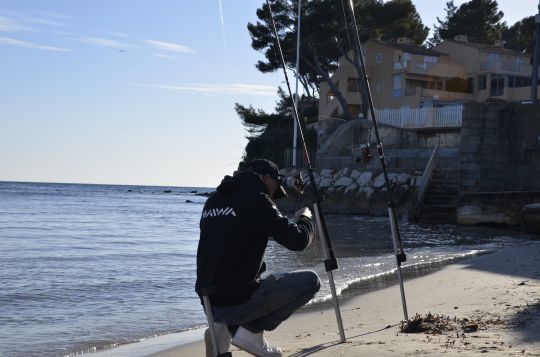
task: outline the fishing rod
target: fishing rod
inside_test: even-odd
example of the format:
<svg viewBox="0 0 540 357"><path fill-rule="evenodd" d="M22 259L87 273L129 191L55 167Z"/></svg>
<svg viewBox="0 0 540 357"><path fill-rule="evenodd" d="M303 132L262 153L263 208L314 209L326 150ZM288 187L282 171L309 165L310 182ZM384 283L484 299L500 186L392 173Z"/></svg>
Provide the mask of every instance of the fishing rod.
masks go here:
<svg viewBox="0 0 540 357"><path fill-rule="evenodd" d="M315 181L311 162L309 156L297 108L297 103L293 99L293 115L297 125L301 143L303 149L304 159L307 165L308 173L315 201L313 204L313 209L316 219L318 231L321 238L320 240L325 254L324 266L327 273L334 303L335 311L340 337L342 343L346 341L339 305L336 292L333 274L333 270L338 269L338 264L334 254L328 234L326 223L321 206L322 198L319 193ZM273 15L269 0L266 0L272 25L273 32L275 36L277 46L280 57L281 63L290 97L293 98L292 92L289 81L282 49L280 44L279 37Z"/></svg>
<svg viewBox="0 0 540 357"><path fill-rule="evenodd" d="M395 209L397 204L393 199L391 185L388 176L387 167L382 142L379 133L376 119L371 91L367 76L361 43L356 18L354 12L353 0L349 0L351 17L353 21L354 27L355 39L354 48L356 60L359 61L361 72L357 74L363 78L365 89L377 144L377 149L382 168L385 181L387 196L387 205L390 222L397 268L404 318L406 322L408 319L408 315L401 266L401 263L406 262L406 255L403 248L403 244L401 239L397 216ZM369 158L369 144L366 152L362 153Z"/></svg>

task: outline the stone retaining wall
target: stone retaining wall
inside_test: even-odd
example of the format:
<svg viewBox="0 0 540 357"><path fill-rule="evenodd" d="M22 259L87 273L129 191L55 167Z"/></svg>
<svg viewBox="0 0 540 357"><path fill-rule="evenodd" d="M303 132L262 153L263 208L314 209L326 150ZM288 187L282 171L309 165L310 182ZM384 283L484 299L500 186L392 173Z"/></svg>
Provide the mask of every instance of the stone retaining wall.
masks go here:
<svg viewBox="0 0 540 357"><path fill-rule="evenodd" d="M314 170L315 182L320 193L324 197L323 206L326 213L351 214L387 215L387 190L381 170L371 170L363 171L347 168L337 170L328 169ZM423 172L417 171L411 172L392 172L388 174L392 189L393 198L398 204L398 213L402 216L414 210L416 205L417 189ZM289 197L277 202L282 210L291 211L300 206L304 206L314 201L309 178L306 170L300 170L306 184L305 194L299 197L292 187L288 187ZM297 173L296 169L282 170L283 174L290 177Z"/></svg>

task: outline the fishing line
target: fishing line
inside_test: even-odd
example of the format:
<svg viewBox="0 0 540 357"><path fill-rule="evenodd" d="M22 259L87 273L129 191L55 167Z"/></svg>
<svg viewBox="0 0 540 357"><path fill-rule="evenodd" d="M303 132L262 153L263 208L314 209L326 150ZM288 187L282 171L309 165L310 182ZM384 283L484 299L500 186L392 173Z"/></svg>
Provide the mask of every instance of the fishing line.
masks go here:
<svg viewBox="0 0 540 357"><path fill-rule="evenodd" d="M338 264L336 259L328 236L328 232L321 205L322 200L317 188L314 177L313 171L298 112L296 103L293 100L293 112L298 128L298 132L301 142L304 154L304 159L307 166L312 189L315 200L313 204L313 209L317 224L321 243L326 254L324 262L325 268L327 273L334 303L335 311L341 342L345 342L346 340L338 301L332 271L338 269ZM277 30L269 0L266 0L273 31L275 36L276 43L289 94L291 98L293 98L290 84L287 73L286 66Z"/></svg>

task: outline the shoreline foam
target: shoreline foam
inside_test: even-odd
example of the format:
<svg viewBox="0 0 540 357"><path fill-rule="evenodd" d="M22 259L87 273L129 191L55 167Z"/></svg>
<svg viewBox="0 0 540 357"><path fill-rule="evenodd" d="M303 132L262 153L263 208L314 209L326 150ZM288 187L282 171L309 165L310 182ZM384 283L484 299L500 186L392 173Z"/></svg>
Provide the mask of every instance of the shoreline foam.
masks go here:
<svg viewBox="0 0 540 357"><path fill-rule="evenodd" d="M406 281L405 288L410 318L417 314L429 313L481 322L481 328L475 332L451 331L437 335L399 333L399 326L403 316L398 286L396 285L348 299L341 306L347 342L340 344L333 308L311 311L299 311L274 331L267 333L268 340L284 349L284 355L304 356L313 354L319 356L354 356L363 355L386 356L416 355L420 354L435 355L445 354L452 355L478 356L488 352L492 355L517 355L540 356L540 271L540 243L533 242L522 246L510 247L493 254L480 256L451 265L431 274ZM198 341L142 356L163 357L188 356L204 356L204 342ZM233 349L234 356L248 356L243 352ZM486 321L500 321L485 325Z"/></svg>

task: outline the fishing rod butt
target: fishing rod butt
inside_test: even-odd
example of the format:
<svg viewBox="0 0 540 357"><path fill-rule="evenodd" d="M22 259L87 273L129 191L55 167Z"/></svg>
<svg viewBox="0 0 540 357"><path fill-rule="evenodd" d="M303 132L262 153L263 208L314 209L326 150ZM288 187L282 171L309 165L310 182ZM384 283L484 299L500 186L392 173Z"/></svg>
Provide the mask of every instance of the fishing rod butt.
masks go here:
<svg viewBox="0 0 540 357"><path fill-rule="evenodd" d="M346 342L346 338L344 329L343 324L340 308L338 299L333 275L332 271L327 271L332 296L334 301L334 305L337 325L338 325L338 329L340 337L340 342L342 343Z"/></svg>

